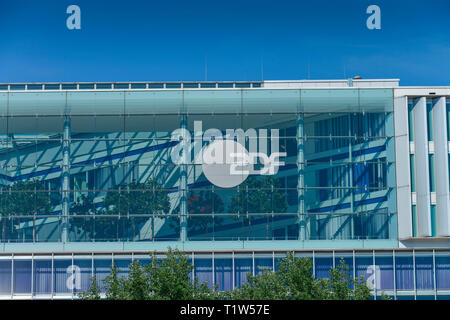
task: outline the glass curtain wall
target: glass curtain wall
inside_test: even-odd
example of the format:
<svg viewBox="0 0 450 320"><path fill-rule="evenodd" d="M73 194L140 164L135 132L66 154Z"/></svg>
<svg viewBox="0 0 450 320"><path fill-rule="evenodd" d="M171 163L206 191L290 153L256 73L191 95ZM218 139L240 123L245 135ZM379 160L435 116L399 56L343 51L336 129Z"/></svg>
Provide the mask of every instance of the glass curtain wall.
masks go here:
<svg viewBox="0 0 450 320"><path fill-rule="evenodd" d="M273 240L396 239L396 217L392 90L379 89L303 90L233 89L213 90L190 90L21 92L0 92L0 242L180 241ZM280 158L284 163L269 175L251 174L242 183L230 188L217 187L204 176L202 164L194 161L200 150L219 138L235 139L247 149L270 155L275 152L285 152L286 156ZM173 159L182 141L190 143L188 163L180 165ZM183 141L172 133L181 127L188 131ZM264 167L260 159L254 168L258 170Z"/></svg>

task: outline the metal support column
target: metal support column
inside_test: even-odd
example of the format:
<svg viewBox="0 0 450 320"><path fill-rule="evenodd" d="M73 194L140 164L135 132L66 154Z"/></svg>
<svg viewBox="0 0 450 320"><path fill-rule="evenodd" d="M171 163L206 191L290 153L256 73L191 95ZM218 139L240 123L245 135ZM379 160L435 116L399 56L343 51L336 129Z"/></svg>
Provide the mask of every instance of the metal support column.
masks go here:
<svg viewBox="0 0 450 320"><path fill-rule="evenodd" d="M187 160L187 156L185 153L183 156L183 161L180 167L180 183L179 187L180 191L180 240L184 243L187 239ZM183 129L183 133L185 133L187 129L187 114L183 113L180 120L180 128ZM189 138L183 136L183 140Z"/></svg>
<svg viewBox="0 0 450 320"><path fill-rule="evenodd" d="M304 113L298 113L297 116L297 167L298 181L297 185L298 199L298 240L306 240L306 219L304 209Z"/></svg>
<svg viewBox="0 0 450 320"><path fill-rule="evenodd" d="M355 222L354 224L355 215L353 215L354 211L354 199L353 178L353 161L352 138L349 138L349 152L348 150L349 163L347 164L347 168L349 177L348 181L349 181L350 204L350 212L352 213L351 218L351 237L352 241L354 239L355 229ZM350 113L348 116L348 127L349 125L348 136L351 137L352 135L352 129L351 121L352 119Z"/></svg>
<svg viewBox="0 0 450 320"><path fill-rule="evenodd" d="M70 137L71 135L70 120L69 116L65 116L64 122L63 137L63 155L62 178L62 227L61 240L64 244L68 239L68 221L70 200L70 196L69 192L70 186Z"/></svg>

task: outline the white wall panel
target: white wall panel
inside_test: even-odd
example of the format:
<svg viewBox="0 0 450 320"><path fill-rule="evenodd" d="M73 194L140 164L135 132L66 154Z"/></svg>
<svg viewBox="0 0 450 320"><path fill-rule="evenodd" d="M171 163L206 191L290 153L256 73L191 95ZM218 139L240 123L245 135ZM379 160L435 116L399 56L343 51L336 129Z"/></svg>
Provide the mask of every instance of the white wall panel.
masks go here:
<svg viewBox="0 0 450 320"><path fill-rule="evenodd" d="M399 97L394 99L394 112L395 134L395 160L397 183L397 201L398 223L398 235L399 239L407 239L412 237L411 197L410 167L409 160L408 116L407 97Z"/></svg>
<svg viewBox="0 0 450 320"><path fill-rule="evenodd" d="M425 97L420 97L413 109L414 127L415 157L415 171L417 203L416 207L417 217L417 237L426 237L431 236L431 225L430 202L429 172L428 151L427 117L426 99Z"/></svg>
<svg viewBox="0 0 450 320"><path fill-rule="evenodd" d="M436 103L433 108L432 116L433 118L435 165L436 197L436 213L437 235L440 236L450 236L450 208L449 185L448 152L447 128L446 113L446 101L445 97L441 97Z"/></svg>

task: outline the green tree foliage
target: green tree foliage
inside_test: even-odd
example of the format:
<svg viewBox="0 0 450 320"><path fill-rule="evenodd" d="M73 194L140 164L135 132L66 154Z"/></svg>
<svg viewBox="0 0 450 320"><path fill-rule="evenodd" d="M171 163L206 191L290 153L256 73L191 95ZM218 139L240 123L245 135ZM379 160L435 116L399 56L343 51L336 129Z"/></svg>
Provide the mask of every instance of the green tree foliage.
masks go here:
<svg viewBox="0 0 450 320"><path fill-rule="evenodd" d="M17 239L21 239L23 231L20 227L20 223L30 221L34 223L34 219L29 217L30 216L49 214L51 206L49 193L45 186L45 182L34 179L36 180L20 181L2 189L0 195L0 216L2 219L2 241L5 241L5 237L15 235ZM35 241L34 227L32 237ZM9 218L19 218L17 221ZM26 218L23 216L29 216Z"/></svg>
<svg viewBox="0 0 450 320"><path fill-rule="evenodd" d="M354 291L354 299L357 300L366 300L370 299L371 296L369 287L366 285L366 281L363 277L359 277L359 278L353 280L355 288Z"/></svg>
<svg viewBox="0 0 450 320"><path fill-rule="evenodd" d="M115 239L121 238L122 230L122 226L127 224L121 222L129 215L140 215L144 216L133 219L138 226L142 226L151 217L151 231L152 239L155 235L154 220L157 215L169 214L170 206L170 200L168 195L168 191L164 189L157 179L151 178L147 182L143 183L134 182L126 184L122 184L108 191L103 201L103 208L97 208L94 202L94 197L91 193L88 196L82 195L71 209L71 214L75 216L86 216L81 218L73 218L71 221L71 231L75 232L82 229L86 237L93 237L100 240L105 240L115 234Z"/></svg>
<svg viewBox="0 0 450 320"><path fill-rule="evenodd" d="M90 289L87 291L79 294L79 297L84 300L99 300L101 299L100 290L99 285L98 287L97 281L95 276L94 276L92 277L91 278L90 285Z"/></svg>
<svg viewBox="0 0 450 320"><path fill-rule="evenodd" d="M187 300L228 299L251 300L363 300L370 299L370 291L363 278L352 279L349 274L349 270L342 259L338 268L329 269L330 279L316 279L312 273L312 261L307 258L296 258L292 252L279 262L279 269L274 272L266 269L256 276L248 274L246 283L239 289L222 292L217 291L217 287L212 290L204 283L199 283L197 279L193 281L190 274L193 270L193 265L189 263L187 256L179 251L170 249L166 257L161 259L153 252L150 265L142 266L136 260L130 266L130 272L128 278L118 276L119 270L113 265L109 276L104 279L107 300L147 300L151 299L164 300ZM84 299L93 299L99 297L99 290L96 282L91 282L91 290L79 296Z"/></svg>
<svg viewBox="0 0 450 320"><path fill-rule="evenodd" d="M232 291L229 298L233 299L242 300L283 300L287 299L288 295L288 288L280 281L279 274L268 270L263 270L261 274L254 276L250 274L247 277L247 283L243 285L241 289L236 289Z"/></svg>
<svg viewBox="0 0 450 320"><path fill-rule="evenodd" d="M188 230L189 234L199 232L209 234L212 225L221 225L224 219L219 216L212 217L212 213L220 213L224 211L224 205L222 199L216 194L208 190L201 190L199 191L191 191L188 196L187 202L189 215L188 220Z"/></svg>
<svg viewBox="0 0 450 320"><path fill-rule="evenodd" d="M151 298L150 283L150 279L146 269L140 265L139 261L133 261L130 267L130 272L127 280L122 282L123 293L122 295L125 300L148 300Z"/></svg>
<svg viewBox="0 0 450 320"><path fill-rule="evenodd" d="M179 300L194 299L199 297L206 298L211 295L210 289L204 284L200 284L192 281L190 274L193 268L193 265L189 263L187 256L177 250L173 252L170 248L166 258L162 259L158 259L156 255L153 254L151 263L147 268L148 273L151 284L150 289L153 295L152 299L169 300Z"/></svg>
<svg viewBox="0 0 450 320"><path fill-rule="evenodd" d="M324 287L324 279L315 279L312 272L312 260L305 258L297 258L290 252L286 257L279 262L279 268L276 272L281 282L285 287L289 288L289 297L285 297L296 300L308 300L325 299L326 297Z"/></svg>
<svg viewBox="0 0 450 320"><path fill-rule="evenodd" d="M171 248L164 259L159 259L155 253L151 255L151 264L143 266L137 261L133 261L130 267L130 271L128 277L119 277L119 270L112 264L110 273L103 281L105 285L106 299L113 300L182 300L199 299L203 300L214 299L220 299L220 294L216 290L212 290L204 283L199 283L198 280L192 281L190 274L194 266L189 263L187 256L177 250L174 251ZM98 290L97 283L91 282L91 288L85 293L79 295L83 299L92 299Z"/></svg>
<svg viewBox="0 0 450 320"><path fill-rule="evenodd" d="M111 268L110 274L102 281L105 283L106 291L106 299L111 300L124 300L128 297L125 295L124 284L127 281L123 278L119 278L119 269L113 264Z"/></svg>
<svg viewBox="0 0 450 320"><path fill-rule="evenodd" d="M93 224L93 216L97 213L97 208L94 202L94 195L91 191L87 194L82 194L75 202L70 210L71 217L73 216L70 220L69 227L69 231L73 233L77 239L82 239L85 241L90 240L90 236L92 236L94 232L92 228ZM79 216L85 216L83 217L77 217Z"/></svg>
<svg viewBox="0 0 450 320"><path fill-rule="evenodd" d="M282 300L364 300L370 299L370 291L363 279L354 280L349 275L349 270L342 259L338 267L329 270L330 279L316 279L312 273L312 263L310 259L306 258L297 258L290 252L286 257L279 262L279 268L276 272L264 270L261 274L255 276L249 275L247 283L240 289L236 289L227 296L233 299L253 300L257 299ZM354 284L354 290L350 287Z"/></svg>
<svg viewBox="0 0 450 320"><path fill-rule="evenodd" d="M283 187L280 181L271 176L265 176L261 178L250 177L243 183L239 187L239 192L232 197L228 212L233 212L240 213L240 215L245 217L247 213L257 213L286 212L288 206L285 199L285 195L282 189ZM249 219L252 220L251 216Z"/></svg>

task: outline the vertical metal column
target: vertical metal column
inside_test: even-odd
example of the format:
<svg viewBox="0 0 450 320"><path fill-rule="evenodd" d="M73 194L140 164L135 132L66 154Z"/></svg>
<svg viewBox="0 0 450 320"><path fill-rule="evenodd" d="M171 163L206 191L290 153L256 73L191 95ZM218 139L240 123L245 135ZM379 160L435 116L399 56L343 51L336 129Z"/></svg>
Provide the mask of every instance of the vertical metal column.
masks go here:
<svg viewBox="0 0 450 320"><path fill-rule="evenodd" d="M31 258L31 297L33 300L34 292L34 271L35 273L34 266L34 253L32 253Z"/></svg>
<svg viewBox="0 0 450 320"><path fill-rule="evenodd" d="M183 161L180 167L180 186L179 184L180 192L180 240L184 243L187 239L187 160L188 162L187 154L183 154ZM187 127L187 117L186 113L182 113L180 121L180 128L186 130L183 130L183 134L185 134ZM183 136L183 140L189 138Z"/></svg>
<svg viewBox="0 0 450 320"><path fill-rule="evenodd" d="M212 251L212 282L213 290L215 291L214 287L215 285L215 263L214 259L215 261L214 251Z"/></svg>
<svg viewBox="0 0 450 320"><path fill-rule="evenodd" d="M235 254L233 250L232 252L232 288L234 291L235 287Z"/></svg>
<svg viewBox="0 0 450 320"><path fill-rule="evenodd" d="M435 167L436 195L436 226L437 236L444 237L450 236L450 193L448 180L449 174L448 147L447 130L447 106L445 97L440 97L435 103L432 110L434 141Z"/></svg>
<svg viewBox="0 0 450 320"><path fill-rule="evenodd" d="M61 240L64 244L68 239L68 220L69 212L70 196L69 192L70 186L70 137L71 135L70 120L69 116L65 116L64 122L63 135L63 156L62 179L62 210L63 220L62 227Z"/></svg>
<svg viewBox="0 0 450 320"><path fill-rule="evenodd" d="M51 264L51 297L53 301L54 295L54 253L52 253Z"/></svg>
<svg viewBox="0 0 450 320"><path fill-rule="evenodd" d="M315 266L315 252L313 249L312 253L312 257L313 269L313 276L316 277Z"/></svg>
<svg viewBox="0 0 450 320"><path fill-rule="evenodd" d="M374 279L374 300L377 300L377 286L378 282L376 268L375 254L375 250L372 250L372 261L373 265Z"/></svg>
<svg viewBox="0 0 450 320"><path fill-rule="evenodd" d="M352 142L352 138L350 138L352 135L352 128L351 121L352 119L350 114L348 114L348 124L349 128L348 132L349 140L349 150L348 154L349 158L349 162L347 166L348 169L349 179L350 204L351 210L350 208L351 216L351 240L354 240L354 233L355 225L354 223L355 215L353 215L354 211L354 199L353 178L353 169Z"/></svg>
<svg viewBox="0 0 450 320"><path fill-rule="evenodd" d="M298 181L297 185L298 199L298 240L306 240L306 221L304 213L304 113L298 113L297 116L297 167Z"/></svg>
<svg viewBox="0 0 450 320"><path fill-rule="evenodd" d="M193 265L192 272L192 284L196 283L195 282L195 254L193 250L192 255L192 267Z"/></svg>
<svg viewBox="0 0 450 320"><path fill-rule="evenodd" d="M427 104L426 97L420 97L417 101L413 109L414 121L414 137L415 159L416 194L417 233L418 237L429 237L432 235L431 224L431 211L429 167L429 148L427 124Z"/></svg>
<svg viewBox="0 0 450 320"><path fill-rule="evenodd" d="M413 268L413 280L414 296L414 300L417 300L417 294L416 277L416 271L415 256L415 252L414 248L412 252Z"/></svg>
<svg viewBox="0 0 450 320"><path fill-rule="evenodd" d="M12 253L11 258L11 299L13 299L14 293L14 284L15 286L14 281L14 253Z"/></svg>
<svg viewBox="0 0 450 320"><path fill-rule="evenodd" d="M392 251L393 255L393 287L394 293L393 291L394 296L394 300L397 300L397 296L396 279L396 265L395 250Z"/></svg>
<svg viewBox="0 0 450 320"><path fill-rule="evenodd" d="M436 262L435 249L433 249L433 267L433 278L434 296L435 300L437 300L437 291L436 274Z"/></svg>

